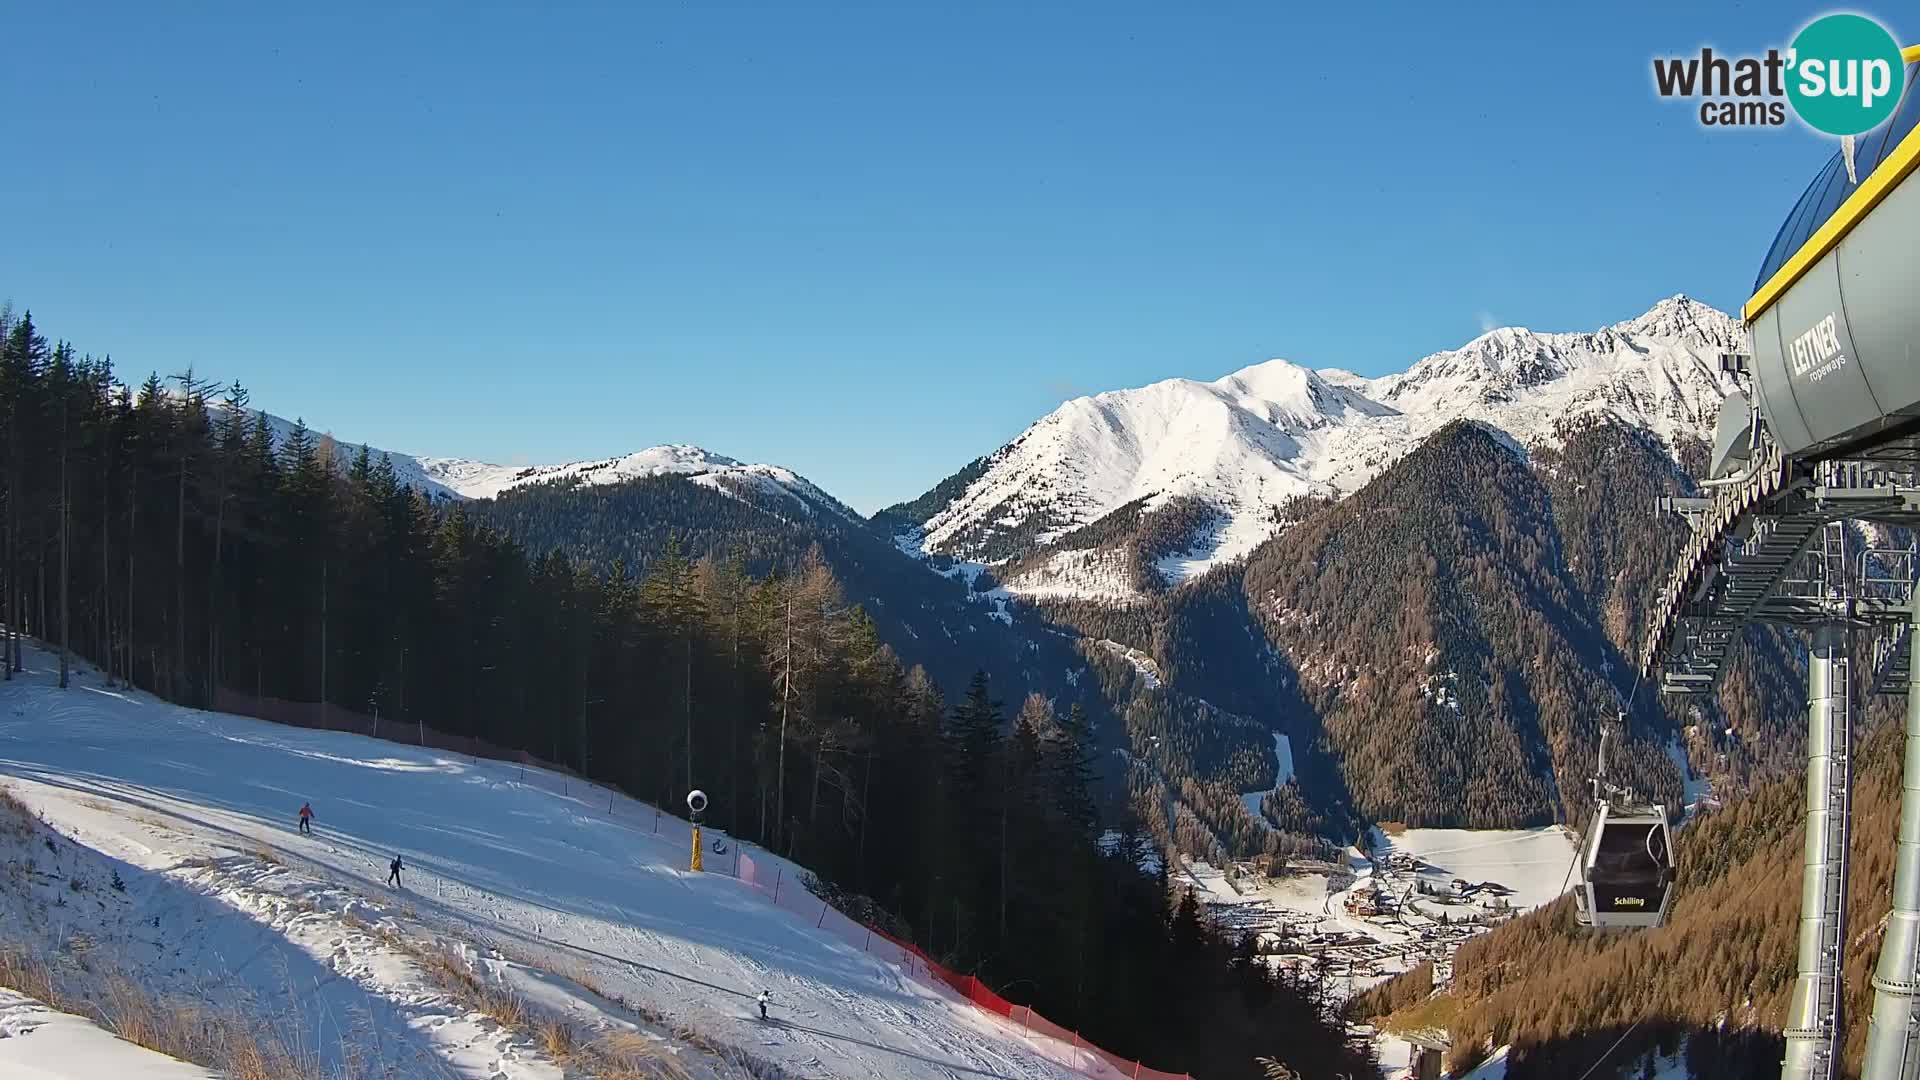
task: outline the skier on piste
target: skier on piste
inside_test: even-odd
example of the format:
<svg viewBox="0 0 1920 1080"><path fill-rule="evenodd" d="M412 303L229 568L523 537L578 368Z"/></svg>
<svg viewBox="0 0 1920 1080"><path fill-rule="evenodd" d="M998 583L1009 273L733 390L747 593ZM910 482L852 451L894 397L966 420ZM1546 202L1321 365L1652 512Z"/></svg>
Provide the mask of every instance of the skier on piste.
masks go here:
<svg viewBox="0 0 1920 1080"><path fill-rule="evenodd" d="M299 829L301 833L310 835L310 822L314 815L310 803L303 803L298 815Z"/></svg>
<svg viewBox="0 0 1920 1080"><path fill-rule="evenodd" d="M396 853L390 865L389 884L396 888L400 887L400 874L403 867L402 861L400 856Z"/></svg>
<svg viewBox="0 0 1920 1080"><path fill-rule="evenodd" d="M768 1019L767 1009L770 998L770 992L764 989L758 994L757 1001L760 1013L760 1016L763 1021Z"/></svg>

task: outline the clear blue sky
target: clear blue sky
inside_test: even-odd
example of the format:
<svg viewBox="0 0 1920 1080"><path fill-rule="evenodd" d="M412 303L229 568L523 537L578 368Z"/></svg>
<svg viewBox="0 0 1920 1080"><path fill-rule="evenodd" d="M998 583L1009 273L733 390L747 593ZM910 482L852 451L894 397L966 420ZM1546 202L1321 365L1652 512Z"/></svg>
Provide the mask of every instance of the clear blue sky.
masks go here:
<svg viewBox="0 0 1920 1080"><path fill-rule="evenodd" d="M1687 105L1654 98L1651 56L1782 44L1821 7L1749 2L1712 14L1693 4L1328 4L1008 3L890 3L326 4L20 4L7 12L0 90L8 130L0 157L0 295L31 309L48 332L115 358L125 377L184 368L250 385L259 406L380 447L508 462L558 461L677 441L794 467L863 510L914 495L1071 396L1174 376L1210 378L1273 356L1379 374L1477 335L1484 319L1556 330L1598 327L1682 291L1730 310L1744 299L1767 242L1830 147L1801 130L1707 133Z"/></svg>

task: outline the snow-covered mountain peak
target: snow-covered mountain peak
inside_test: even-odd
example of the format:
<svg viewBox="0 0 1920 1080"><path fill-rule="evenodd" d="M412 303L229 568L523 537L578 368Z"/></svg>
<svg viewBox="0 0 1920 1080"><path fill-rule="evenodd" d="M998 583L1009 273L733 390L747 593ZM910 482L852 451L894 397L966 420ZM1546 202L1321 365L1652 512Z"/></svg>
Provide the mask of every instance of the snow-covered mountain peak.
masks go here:
<svg viewBox="0 0 1920 1080"><path fill-rule="evenodd" d="M1360 387L1332 383L1319 372L1280 358L1242 369L1209 385L1231 396L1234 403L1284 430L1297 432L1311 430L1344 421L1354 415L1383 415L1392 411L1367 398Z"/></svg>
<svg viewBox="0 0 1920 1080"><path fill-rule="evenodd" d="M491 498L518 487L549 482L570 482L588 485L610 485L664 475L679 475L723 493L809 514L820 509L855 520L858 515L799 474L782 466L741 461L689 444L670 444L651 447L617 457L539 466L501 466L453 458L417 458L425 477L465 498Z"/></svg>
<svg viewBox="0 0 1920 1080"><path fill-rule="evenodd" d="M737 460L684 443L651 447L618 457L577 461L558 465L504 466L456 458L424 457L416 458L426 476L466 498L490 498L516 487L543 482L573 480L588 484L610 484L666 474L697 475L745 467Z"/></svg>
<svg viewBox="0 0 1920 1080"><path fill-rule="evenodd" d="M1727 389L1718 372L1717 353L1738 343L1742 332L1730 316L1682 295L1662 301L1641 316L1593 332L1541 333L1517 326L1487 331L1460 348L1432 354L1414 363L1405 373L1373 381L1372 396L1406 412L1444 412L1485 419L1527 443L1545 436L1561 414L1605 410L1628 422L1643 424L1668 441L1682 428L1695 428L1703 406L1716 406Z"/></svg>
<svg viewBox="0 0 1920 1080"><path fill-rule="evenodd" d="M1660 302L1647 312L1633 319L1615 324L1610 330L1633 336L1680 340L1693 340L1717 346L1734 346L1743 338L1739 319L1682 294L1677 294Z"/></svg>
<svg viewBox="0 0 1920 1080"><path fill-rule="evenodd" d="M1218 511L1218 523L1191 537L1192 549L1159 560L1163 575L1177 579L1248 552L1279 528L1281 503L1297 495L1344 495L1363 485L1447 422L1463 418L1483 423L1520 450L1553 441L1563 419L1602 414L1645 429L1669 444L1708 433L1726 387L1716 353L1739 343L1743 333L1734 318L1685 296L1674 296L1635 318L1587 333L1543 333L1520 327L1503 327L1417 361L1403 372L1370 379L1342 369L1314 369L1279 358L1253 365L1211 382L1176 379L1069 401L992 455L982 472L925 522L926 549L989 564L1039 553L1008 586L1016 591L1113 595L1112 585L1083 582L1086 552L1071 552L1051 579L1050 543L1137 500L1147 512L1178 498L1194 498ZM1075 585L1067 587L1066 561L1073 561Z"/></svg>
<svg viewBox="0 0 1920 1080"><path fill-rule="evenodd" d="M1355 372L1340 368L1319 368L1314 371L1326 382L1337 387L1365 392L1370 385L1372 380Z"/></svg>

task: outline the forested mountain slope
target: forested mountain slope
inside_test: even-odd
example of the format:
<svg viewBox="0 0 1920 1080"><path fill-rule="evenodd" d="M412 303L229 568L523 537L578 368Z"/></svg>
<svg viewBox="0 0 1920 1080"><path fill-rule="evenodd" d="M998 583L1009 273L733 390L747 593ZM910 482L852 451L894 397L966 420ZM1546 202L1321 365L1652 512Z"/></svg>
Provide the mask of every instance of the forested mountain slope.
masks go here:
<svg viewBox="0 0 1920 1080"><path fill-rule="evenodd" d="M1277 511L1287 523L1245 563L1220 566L1161 595L1132 599L1042 599L1041 609L1090 637L1124 643L1151 659L1164 692L1196 698L1288 736L1296 773L1279 794L1284 828L1331 827L1360 819L1502 826L1580 816L1599 720L1618 712L1620 696L1632 695L1635 739L1626 759L1641 787L1677 799L1680 779L1673 760L1684 753L1728 795L1753 778L1794 767L1799 751L1802 678L1792 635L1755 630L1717 698L1674 712L1632 673L1646 606L1684 533L1680 519L1654 512L1657 497L1695 490L1667 447L1641 428L1591 417L1563 423L1552 444L1522 458L1500 434L1470 423L1448 427L1344 501L1297 499ZM1203 783L1186 805L1233 850L1246 851L1238 809L1206 795ZM1255 731L1223 724L1215 739L1245 764L1234 781L1265 780Z"/></svg>
<svg viewBox="0 0 1920 1080"><path fill-rule="evenodd" d="M1275 813L1263 822L1247 812L1241 794L1275 787L1272 695L1259 685L1233 710L1145 675L1111 637L1082 638L1025 603L989 590L992 580L940 569L907 555L862 522L826 517L781 515L778 506L721 494L667 475L618 485L541 484L522 487L465 509L533 548L572 551L599 567L644 568L670 549L695 557L740 560L749 573L787 572L814 550L903 661L923 666L939 685L963 685L975 670L987 671L996 686L1043 694L1061 711L1077 705L1085 712L1102 755L1097 767L1115 795L1127 791L1145 829L1159 841L1211 857L1321 848L1320 836L1349 839L1360 825L1333 786L1320 799L1302 798L1300 785L1282 785Z"/></svg>
<svg viewBox="0 0 1920 1080"><path fill-rule="evenodd" d="M791 573L816 546L851 601L860 604L880 635L906 663L924 666L940 686L959 687L981 669L1009 692L1043 691L1063 709L1075 703L1090 711L1103 738L1110 712L1073 643L1006 598L985 595L986 585L961 574L942 575L902 553L888 538L860 518L827 513L796 513L787 496L740 487L727 492L685 476L663 475L607 485L553 482L522 486L468 506L468 511L536 552L561 550L603 572L620 566L641 573L670 549L694 559L737 560L750 574Z"/></svg>
<svg viewBox="0 0 1920 1080"><path fill-rule="evenodd" d="M1803 848L1804 780L1789 776L1757 786L1749 795L1688 825L1677 837L1678 891L1667 927L1606 936L1572 924L1570 900L1563 900L1464 945L1456 961L1454 987L1425 1012L1449 1017L1456 1065L1468 1064L1491 1048L1510 1044L1508 1080L1577 1076L1598 1063L1595 1079L1638 1077L1634 1063L1657 1045L1670 1052L1685 1040L1690 1076L1704 1078L1778 1077L1783 1044L1780 1036L1794 977ZM1900 793L1901 743L1891 699L1880 699L1855 758L1856 774L1846 973L1845 1066L1857 1076L1871 1003L1871 979L1888 911ZM1357 1004L1363 1013L1390 999L1418 998L1390 987Z"/></svg>
<svg viewBox="0 0 1920 1080"><path fill-rule="evenodd" d="M1362 813L1374 819L1475 827L1552 822L1559 816L1559 792L1577 792L1593 758L1597 720L1617 710L1616 690L1601 673L1605 666L1625 678L1631 664L1609 642L1571 575L1548 493L1533 470L1490 430L1464 421L1443 429L1381 477L1338 504L1290 529L1255 555L1246 571L1246 592L1253 614L1294 671L1302 696L1318 713ZM1670 762L1645 737L1628 745L1621 766L1643 789L1674 796L1679 787ZM1650 708L1634 714L1641 735L1652 736L1658 713Z"/></svg>

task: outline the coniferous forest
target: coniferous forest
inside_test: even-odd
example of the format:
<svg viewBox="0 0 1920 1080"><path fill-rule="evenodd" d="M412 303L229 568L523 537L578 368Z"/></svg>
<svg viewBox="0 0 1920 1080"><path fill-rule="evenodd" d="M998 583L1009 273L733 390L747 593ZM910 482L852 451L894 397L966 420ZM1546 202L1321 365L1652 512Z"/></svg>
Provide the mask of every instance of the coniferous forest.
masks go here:
<svg viewBox="0 0 1920 1080"><path fill-rule="evenodd" d="M123 387L109 362L49 341L27 316L0 318L0 620L8 628L6 678L20 668L23 632L62 654L85 658L111 681L205 708L220 690L327 705L521 750L670 808L694 785L710 793L709 821L811 867L830 891L864 897L929 953L1119 1053L1203 1077L1260 1076L1254 1056L1272 1056L1313 1077L1365 1069L1311 989L1275 981L1142 865L1140 843L1098 844L1106 828L1084 713L983 677L949 688L899 661L816 553L750 574L747 556L688 558L671 542L639 575L555 550L534 557L458 503L436 503L399 481L389 463L300 426L278 439L238 382L215 386L187 372Z"/></svg>

